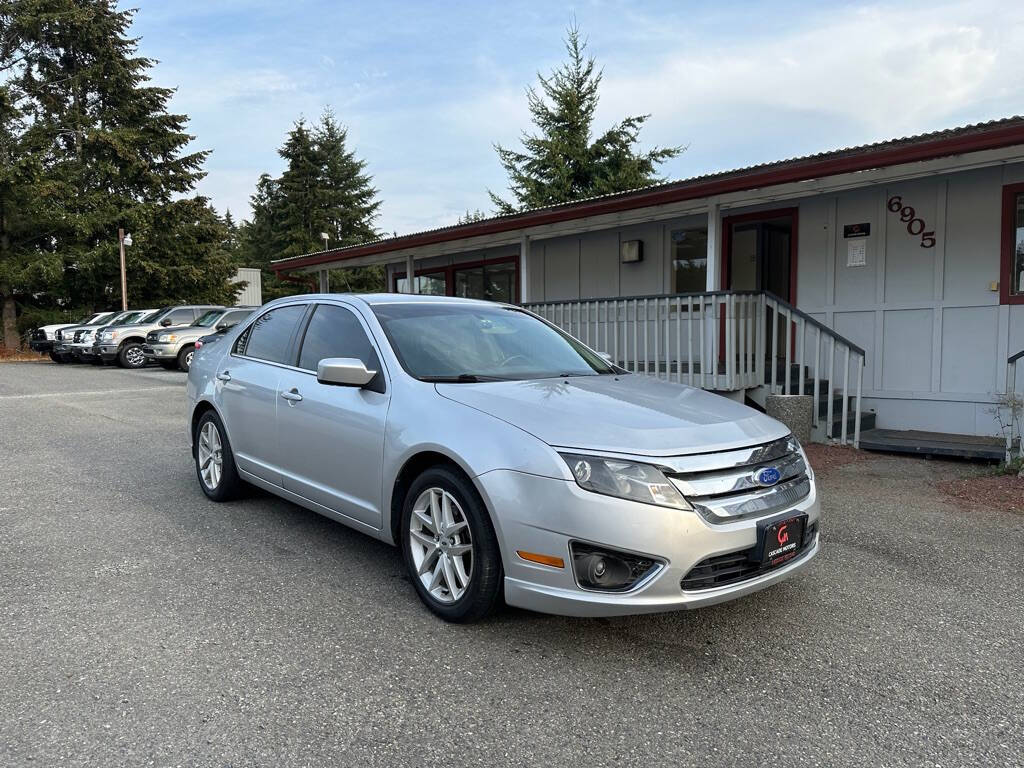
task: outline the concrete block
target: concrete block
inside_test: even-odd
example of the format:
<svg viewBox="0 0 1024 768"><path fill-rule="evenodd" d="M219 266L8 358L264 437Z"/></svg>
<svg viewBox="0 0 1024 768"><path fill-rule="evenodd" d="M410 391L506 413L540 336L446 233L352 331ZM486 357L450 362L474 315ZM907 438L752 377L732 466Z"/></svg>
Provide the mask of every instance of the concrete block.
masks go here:
<svg viewBox="0 0 1024 768"><path fill-rule="evenodd" d="M766 399L766 413L789 427L795 437L803 443L810 442L813 411L813 395L768 395Z"/></svg>

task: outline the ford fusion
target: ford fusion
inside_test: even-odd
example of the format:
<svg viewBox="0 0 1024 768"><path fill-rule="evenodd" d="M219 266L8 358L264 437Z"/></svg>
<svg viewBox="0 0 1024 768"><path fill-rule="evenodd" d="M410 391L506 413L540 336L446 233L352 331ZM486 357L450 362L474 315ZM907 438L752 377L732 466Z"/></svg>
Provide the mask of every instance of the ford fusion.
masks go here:
<svg viewBox="0 0 1024 768"><path fill-rule="evenodd" d="M818 551L819 505L812 471L801 447L784 426L752 408L695 388L625 372L565 333L522 308L480 301L394 294L354 296L332 294L295 297L270 302L214 344L197 350L188 378L189 430L199 487L212 501L228 501L247 482L401 548L415 591L432 612L449 621L476 621L504 602L536 611L583 616L616 615L699 607L739 597L787 578L805 567Z"/></svg>

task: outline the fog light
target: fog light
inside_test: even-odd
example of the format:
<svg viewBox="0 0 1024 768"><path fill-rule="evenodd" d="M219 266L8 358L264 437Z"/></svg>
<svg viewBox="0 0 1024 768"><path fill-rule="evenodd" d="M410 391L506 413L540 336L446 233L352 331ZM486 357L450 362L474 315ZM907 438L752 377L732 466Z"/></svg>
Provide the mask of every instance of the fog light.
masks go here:
<svg viewBox="0 0 1024 768"><path fill-rule="evenodd" d="M582 588L606 591L627 591L661 566L658 562L650 558L614 551L574 542L570 546L573 562L573 568L578 583Z"/></svg>

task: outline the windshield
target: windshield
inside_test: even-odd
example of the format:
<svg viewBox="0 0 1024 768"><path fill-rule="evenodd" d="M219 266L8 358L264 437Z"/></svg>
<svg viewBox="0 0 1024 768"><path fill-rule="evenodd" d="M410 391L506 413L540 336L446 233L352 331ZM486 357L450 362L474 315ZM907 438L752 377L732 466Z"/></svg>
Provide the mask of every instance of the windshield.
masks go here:
<svg viewBox="0 0 1024 768"><path fill-rule="evenodd" d="M139 324L151 323L155 321L161 314L163 310L155 310L136 321L138 325Z"/></svg>
<svg viewBox="0 0 1024 768"><path fill-rule="evenodd" d="M210 310L199 317L192 325L196 327L212 327L220 317L224 314L224 310Z"/></svg>
<svg viewBox="0 0 1024 768"><path fill-rule="evenodd" d="M510 307L450 304L405 303L375 305L373 309L405 369L413 376L427 381L448 380L455 381L504 380L611 374L617 371L599 356L551 326L524 312Z"/></svg>
<svg viewBox="0 0 1024 768"><path fill-rule="evenodd" d="M137 313L129 312L123 312L106 319L104 324L109 325L119 325L128 322Z"/></svg>
<svg viewBox="0 0 1024 768"><path fill-rule="evenodd" d="M92 326L98 325L102 325L106 323L109 317L111 317L111 313L102 313L84 324Z"/></svg>

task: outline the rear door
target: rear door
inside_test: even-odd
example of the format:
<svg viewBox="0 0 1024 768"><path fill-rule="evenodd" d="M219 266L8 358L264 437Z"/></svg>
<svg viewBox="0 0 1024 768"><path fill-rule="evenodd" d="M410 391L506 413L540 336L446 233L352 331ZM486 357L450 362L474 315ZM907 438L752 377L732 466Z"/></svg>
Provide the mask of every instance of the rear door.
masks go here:
<svg viewBox="0 0 1024 768"><path fill-rule="evenodd" d="M283 370L278 382L278 436L282 459L281 473L284 487L332 511L377 528L381 528L382 466L386 417L390 397L376 346L363 321L353 309L344 304L322 303L316 306L302 337L296 370ZM357 358L378 374L366 388L321 384L316 378L316 368L320 360L334 357Z"/></svg>
<svg viewBox="0 0 1024 768"><path fill-rule="evenodd" d="M276 307L264 312L240 334L230 353L221 359L217 372L218 400L238 468L275 485L281 485L275 424L278 400L277 395L278 381L285 368L294 358L296 333L309 305L298 303Z"/></svg>

